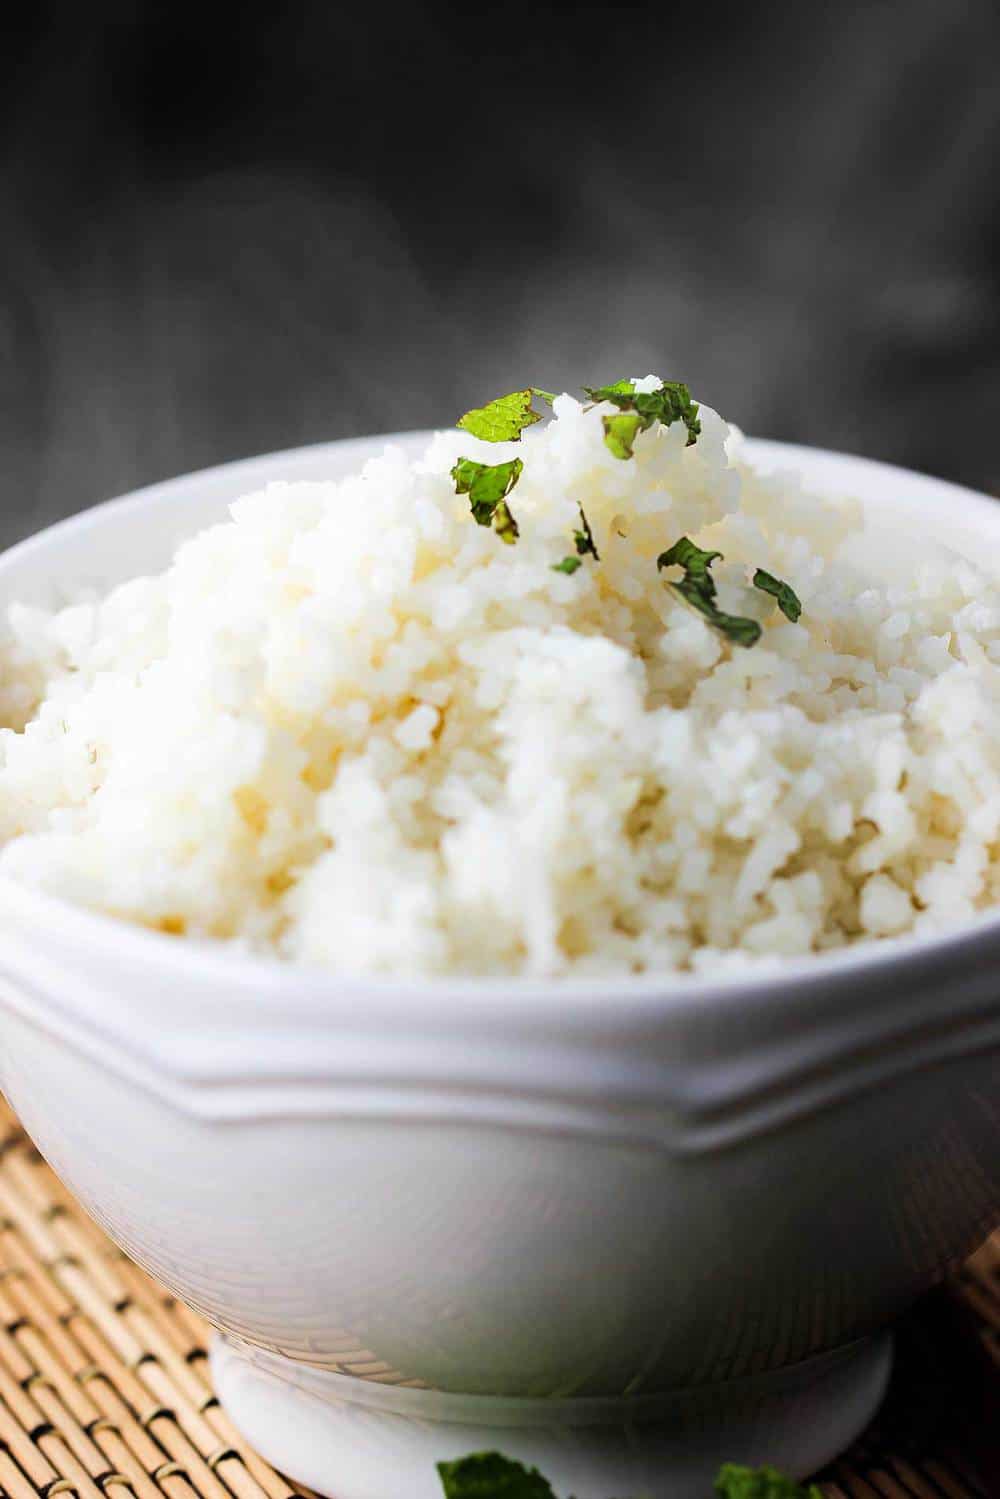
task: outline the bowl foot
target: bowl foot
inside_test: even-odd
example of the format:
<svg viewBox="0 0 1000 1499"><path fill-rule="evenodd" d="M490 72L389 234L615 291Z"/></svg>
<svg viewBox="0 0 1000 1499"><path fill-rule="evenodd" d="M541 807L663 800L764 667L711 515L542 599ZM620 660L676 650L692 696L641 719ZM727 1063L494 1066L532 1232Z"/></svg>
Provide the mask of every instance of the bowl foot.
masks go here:
<svg viewBox="0 0 1000 1499"><path fill-rule="evenodd" d="M238 1428L272 1465L307 1487L339 1499L443 1499L435 1462L493 1448L539 1469L550 1479L556 1495L592 1499L641 1494L649 1499L706 1499L721 1462L772 1463L798 1478L810 1474L841 1452L870 1420L884 1394L891 1364L891 1336L884 1335L776 1372L711 1388L623 1400L515 1399L445 1394L407 1387L379 1385L294 1362L221 1336L215 1338L210 1362L219 1399Z"/></svg>

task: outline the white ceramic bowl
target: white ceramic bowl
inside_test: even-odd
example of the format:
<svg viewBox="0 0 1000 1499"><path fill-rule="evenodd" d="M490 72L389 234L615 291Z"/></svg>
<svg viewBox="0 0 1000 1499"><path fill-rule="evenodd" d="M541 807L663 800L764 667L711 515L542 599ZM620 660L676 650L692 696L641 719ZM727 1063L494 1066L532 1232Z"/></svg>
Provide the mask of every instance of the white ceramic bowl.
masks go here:
<svg viewBox="0 0 1000 1499"><path fill-rule="evenodd" d="M1000 1209L1000 919L926 944L890 944L790 966L781 976L744 981L374 983L244 959L102 919L0 880L1 1083L39 1147L101 1225L137 1260L223 1332L212 1356L221 1396L250 1438L293 1477L345 1499L437 1499L433 1459L492 1445L547 1467L559 1494L704 1496L719 1460L775 1461L801 1473L830 1458L868 1418L885 1385L891 1318L988 1234ZM339 475L382 444L379 438L274 455L175 480L64 522L0 558L0 600L47 601L81 583L108 583L164 564L174 543L222 514L227 501L269 479ZM1000 506L952 486L856 459L754 443L761 464L801 466L811 480L879 503L889 534L946 528L967 547L1000 545Z"/></svg>

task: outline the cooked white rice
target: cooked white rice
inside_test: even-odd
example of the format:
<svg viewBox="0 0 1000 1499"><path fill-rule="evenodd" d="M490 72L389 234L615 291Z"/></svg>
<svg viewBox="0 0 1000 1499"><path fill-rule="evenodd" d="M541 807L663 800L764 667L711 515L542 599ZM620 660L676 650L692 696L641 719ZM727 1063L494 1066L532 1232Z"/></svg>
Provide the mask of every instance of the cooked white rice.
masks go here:
<svg viewBox="0 0 1000 1499"><path fill-rule="evenodd" d="M600 415L561 395L551 421L516 445L489 446L457 431L439 434L417 463L392 448L345 482L272 485L233 504L231 518L188 541L162 576L131 581L101 600L51 612L11 607L0 691L0 872L140 924L351 971L408 974L707 970L955 923L997 900L1000 769L1000 591L974 566L935 548L896 583L844 557L863 524L857 505L810 496L794 477L763 479L740 459L740 435L705 405L693 447L681 423L641 435L633 461L618 461L604 446ZM654 558L683 533L726 554L715 567L722 607L765 622L756 648L733 648L667 586ZM492 463L520 454L526 467L510 501L522 534L514 547L475 523L448 475L459 454ZM790 582L804 603L801 622L791 624L748 580L757 565ZM601 553L569 577L551 566L571 551L581 501Z"/></svg>

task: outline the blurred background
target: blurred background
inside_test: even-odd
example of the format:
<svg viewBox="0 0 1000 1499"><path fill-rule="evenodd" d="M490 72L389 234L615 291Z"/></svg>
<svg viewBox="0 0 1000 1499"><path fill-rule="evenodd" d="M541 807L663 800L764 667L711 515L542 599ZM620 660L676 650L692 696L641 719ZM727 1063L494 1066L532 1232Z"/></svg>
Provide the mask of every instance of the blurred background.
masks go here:
<svg viewBox="0 0 1000 1499"><path fill-rule="evenodd" d="M1000 88L1000 8L991 0L752 4L492 7L483 12L441 3L344 7L324 1L58 1L11 8L0 63L0 544L109 495L200 465L338 435L450 423L465 407L528 381L556 389L650 371L680 379L751 432L867 453L1000 492Z"/></svg>

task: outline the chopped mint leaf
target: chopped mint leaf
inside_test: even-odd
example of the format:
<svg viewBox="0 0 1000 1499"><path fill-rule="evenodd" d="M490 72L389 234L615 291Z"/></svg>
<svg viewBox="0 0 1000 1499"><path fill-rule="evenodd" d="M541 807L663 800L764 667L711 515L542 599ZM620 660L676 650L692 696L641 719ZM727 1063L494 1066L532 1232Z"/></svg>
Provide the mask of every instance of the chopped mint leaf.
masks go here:
<svg viewBox="0 0 1000 1499"><path fill-rule="evenodd" d="M436 1464L446 1499L555 1499L551 1485L534 1469L529 1469L494 1452L483 1452L455 1460Z"/></svg>
<svg viewBox="0 0 1000 1499"><path fill-rule="evenodd" d="M436 1464L445 1499L556 1499L551 1486L536 1469L530 1469L495 1452L482 1452ZM718 1499L823 1499L817 1485L801 1486L771 1467L764 1466L756 1470L736 1464L724 1464L715 1479L714 1492Z"/></svg>
<svg viewBox="0 0 1000 1499"><path fill-rule="evenodd" d="M502 540L509 544L517 540L518 533L517 525L505 500L519 478L523 468L522 460L517 458L494 465L483 464L467 458L460 458L450 472L458 495L468 494L473 518L482 526L492 525Z"/></svg>
<svg viewBox="0 0 1000 1499"><path fill-rule="evenodd" d="M590 554L598 561L600 560L591 529L581 505L578 504L582 529L573 531L577 555L581 557Z"/></svg>
<svg viewBox="0 0 1000 1499"><path fill-rule="evenodd" d="M719 1499L822 1499L821 1491L817 1485L802 1486L787 1478L774 1468L766 1466L756 1470L733 1464L726 1464L720 1470L715 1482L715 1492Z"/></svg>
<svg viewBox="0 0 1000 1499"><path fill-rule="evenodd" d="M604 416L602 420L605 437L605 444L614 457L624 460L631 458L634 452L634 442L640 430L644 430L641 417L635 414L617 414L613 416Z"/></svg>
<svg viewBox="0 0 1000 1499"><path fill-rule="evenodd" d="M587 555L591 555L598 561L600 560L591 529L582 506L578 504L582 529L574 529L573 536L577 555L564 557L559 563L552 565L552 570L570 575L574 574L582 565L582 558Z"/></svg>
<svg viewBox="0 0 1000 1499"><path fill-rule="evenodd" d="M511 545L515 543L519 536L519 528L505 500L501 499L497 504L493 517L493 524L495 532L505 544Z"/></svg>
<svg viewBox="0 0 1000 1499"><path fill-rule="evenodd" d="M679 420L684 422L688 432L687 446L693 445L701 431L698 405L692 401L688 387L680 382L668 381L652 392L636 392L634 382L625 379L600 387L584 387L585 393L595 402L605 401L617 406L620 412L634 413L639 418L629 441L622 441L622 427L612 427L617 418L604 417L605 443L616 457L630 457L637 432L648 430L656 421L667 427Z"/></svg>
<svg viewBox="0 0 1000 1499"><path fill-rule="evenodd" d="M716 601L716 587L710 571L711 563L722 558L722 554L716 551L705 551L684 536L657 558L657 567L679 566L684 568L685 576L679 582L669 581L669 586L685 601L731 642L746 648L752 647L761 638L762 626L754 619L729 614L719 610Z"/></svg>
<svg viewBox="0 0 1000 1499"><path fill-rule="evenodd" d="M620 397L632 397L635 393L634 381L626 380L620 380L598 388L582 387L593 402L608 400L620 405Z"/></svg>
<svg viewBox="0 0 1000 1499"><path fill-rule="evenodd" d="M775 598L782 613L792 622L797 622L801 615L802 606L798 597L791 586L758 567L753 578L753 586Z"/></svg>
<svg viewBox="0 0 1000 1499"><path fill-rule="evenodd" d="M647 396L637 396L636 401L637 409L643 410L642 401L659 401L660 407L657 413L660 421L667 426L678 420L683 421L688 433L687 446L693 446L701 432L698 405L692 401L688 387L683 382L664 382L659 391Z"/></svg>
<svg viewBox="0 0 1000 1499"><path fill-rule="evenodd" d="M722 560L723 554L717 551L708 551L700 548L684 535L670 548L657 557L657 568L661 570L668 566L675 565L683 567L689 576L707 579L711 586L711 594L715 594L715 586L708 569L714 560Z"/></svg>
<svg viewBox="0 0 1000 1499"><path fill-rule="evenodd" d="M756 644L760 638L762 631L760 623L751 618L728 614L718 609L712 595L707 595L705 591L696 581L686 578L677 583L670 584L674 591L699 613L716 629L733 643L748 648Z"/></svg>
<svg viewBox="0 0 1000 1499"><path fill-rule="evenodd" d="M533 388L527 388L495 399L482 408L475 408L465 413L456 425L476 437L489 442L519 441L523 430L541 420L541 415L532 408L533 395L537 395L551 403L555 398Z"/></svg>

